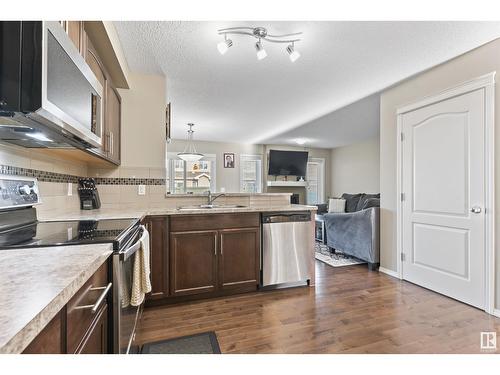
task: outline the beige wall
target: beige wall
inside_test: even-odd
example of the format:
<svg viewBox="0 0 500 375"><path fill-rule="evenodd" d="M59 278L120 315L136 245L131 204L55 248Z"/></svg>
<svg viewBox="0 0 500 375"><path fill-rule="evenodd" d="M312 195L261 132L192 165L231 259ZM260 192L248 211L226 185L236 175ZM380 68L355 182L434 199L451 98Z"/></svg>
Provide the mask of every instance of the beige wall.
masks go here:
<svg viewBox="0 0 500 375"><path fill-rule="evenodd" d="M195 141L194 143L197 151L206 154L211 154L216 155L217 160L216 171L216 182L218 192L221 188L225 188L226 192L240 192L240 155L263 155L263 145L257 145L234 143L213 142L201 141ZM168 146L168 152L183 152L187 141L174 139ZM235 154L235 168L224 168L223 163L223 153L227 152Z"/></svg>
<svg viewBox="0 0 500 375"><path fill-rule="evenodd" d="M385 91L381 97L380 165L381 215L381 266L391 270L396 270L397 266L396 233L396 211L397 199L396 192L397 184L396 177L397 173L396 164L397 157L396 150L398 139L396 114L397 108L466 81L494 71L500 72L500 38L492 42L421 74ZM497 81L495 89L495 148L500 151L500 86ZM497 218L500 211L500 154L497 152L495 160L496 172L495 182L496 206ZM500 306L500 251L497 239L495 246L496 254L496 307ZM500 220L496 220L495 237L500 239Z"/></svg>
<svg viewBox="0 0 500 375"><path fill-rule="evenodd" d="M378 193L380 188L380 141L378 136L367 141L347 146L339 147L332 149L330 157L331 167L331 196L335 197L339 197L344 193L356 193L360 192L371 193Z"/></svg>
<svg viewBox="0 0 500 375"><path fill-rule="evenodd" d="M122 151L122 167L134 167L163 168L165 164L166 135L165 130L166 84L165 76L130 74L130 90L119 89L122 100L122 133L121 137Z"/></svg>

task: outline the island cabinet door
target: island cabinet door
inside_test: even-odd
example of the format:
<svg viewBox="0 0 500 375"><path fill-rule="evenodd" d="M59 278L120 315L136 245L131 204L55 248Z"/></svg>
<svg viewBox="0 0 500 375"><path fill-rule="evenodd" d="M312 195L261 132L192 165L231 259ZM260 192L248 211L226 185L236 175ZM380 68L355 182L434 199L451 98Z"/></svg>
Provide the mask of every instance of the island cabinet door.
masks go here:
<svg viewBox="0 0 500 375"><path fill-rule="evenodd" d="M108 309L107 305L103 305L105 306L97 313L97 317L95 321L86 336L77 350L75 354L104 354L108 353Z"/></svg>
<svg viewBox="0 0 500 375"><path fill-rule="evenodd" d="M170 235L170 266L171 294L175 296L207 293L214 292L217 287L217 231L190 231L186 232L172 232Z"/></svg>
<svg viewBox="0 0 500 375"><path fill-rule="evenodd" d="M150 239L150 257L151 279L152 290L147 299L153 300L168 297L169 293L168 240L168 217L154 216L156 217L148 217L143 224L145 225L149 233Z"/></svg>
<svg viewBox="0 0 500 375"><path fill-rule="evenodd" d="M243 228L239 229L228 229L220 230L219 283L220 290L237 290L245 291L256 290L259 283L260 257L260 232L259 228Z"/></svg>

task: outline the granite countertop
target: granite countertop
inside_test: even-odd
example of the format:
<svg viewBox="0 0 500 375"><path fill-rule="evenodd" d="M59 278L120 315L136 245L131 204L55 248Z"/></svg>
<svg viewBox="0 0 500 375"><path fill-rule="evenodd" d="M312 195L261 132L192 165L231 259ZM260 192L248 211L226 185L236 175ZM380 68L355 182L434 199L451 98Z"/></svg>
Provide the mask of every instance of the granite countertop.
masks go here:
<svg viewBox="0 0 500 375"><path fill-rule="evenodd" d="M93 245L78 245L8 250L0 251L0 280L2 300L0 304L0 353L21 353L27 346L43 329L51 320L67 303L71 298L108 258L112 253L112 244L95 244Z"/></svg>
<svg viewBox="0 0 500 375"><path fill-rule="evenodd" d="M270 212L293 211L313 211L318 210L316 206L290 204L288 205L264 206L251 206L235 208L196 209L180 210L173 208L159 208L129 209L110 209L82 210L68 213L53 215L43 214L39 215L39 220L48 221L71 220L93 220L110 219L133 218L141 219L146 216L184 215L203 214L237 213L254 212Z"/></svg>

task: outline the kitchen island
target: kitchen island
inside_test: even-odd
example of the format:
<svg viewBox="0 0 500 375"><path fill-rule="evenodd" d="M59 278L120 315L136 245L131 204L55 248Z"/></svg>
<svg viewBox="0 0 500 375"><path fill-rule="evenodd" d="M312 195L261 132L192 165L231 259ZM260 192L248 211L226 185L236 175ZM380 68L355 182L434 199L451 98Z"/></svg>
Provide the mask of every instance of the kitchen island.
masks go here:
<svg viewBox="0 0 500 375"><path fill-rule="evenodd" d="M0 251L0 285L2 285L2 302L0 306L0 353L22 353L33 340L37 337L87 281L106 261L112 253L112 244L98 244L96 245L78 245L8 250Z"/></svg>

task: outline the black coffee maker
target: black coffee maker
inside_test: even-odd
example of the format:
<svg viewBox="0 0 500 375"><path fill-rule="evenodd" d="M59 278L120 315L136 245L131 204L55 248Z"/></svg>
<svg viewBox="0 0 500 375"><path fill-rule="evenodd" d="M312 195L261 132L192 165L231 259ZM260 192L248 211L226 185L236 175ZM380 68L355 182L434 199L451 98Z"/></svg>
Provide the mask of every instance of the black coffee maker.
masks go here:
<svg viewBox="0 0 500 375"><path fill-rule="evenodd" d="M78 181L79 187L78 185L78 189L80 200L80 205L81 209L86 210L96 209L100 208L101 204L94 178L80 178Z"/></svg>

